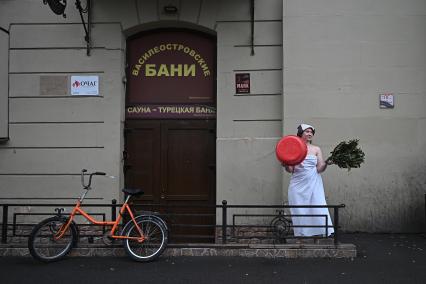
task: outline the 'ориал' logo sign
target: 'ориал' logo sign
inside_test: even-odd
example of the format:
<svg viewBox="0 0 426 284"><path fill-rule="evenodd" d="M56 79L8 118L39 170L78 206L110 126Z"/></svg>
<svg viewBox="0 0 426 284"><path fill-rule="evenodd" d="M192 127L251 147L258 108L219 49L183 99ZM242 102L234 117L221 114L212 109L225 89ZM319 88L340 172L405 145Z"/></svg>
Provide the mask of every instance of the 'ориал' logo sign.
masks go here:
<svg viewBox="0 0 426 284"><path fill-rule="evenodd" d="M71 95L99 95L99 76L71 76Z"/></svg>

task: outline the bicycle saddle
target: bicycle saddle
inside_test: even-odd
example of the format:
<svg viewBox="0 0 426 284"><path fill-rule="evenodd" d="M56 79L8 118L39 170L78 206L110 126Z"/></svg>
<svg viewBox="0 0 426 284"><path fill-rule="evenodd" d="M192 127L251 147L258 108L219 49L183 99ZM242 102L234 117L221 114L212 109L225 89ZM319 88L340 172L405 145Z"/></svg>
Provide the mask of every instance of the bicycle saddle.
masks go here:
<svg viewBox="0 0 426 284"><path fill-rule="evenodd" d="M143 190L142 189L134 188L125 188L121 190L123 191L123 192L129 195L135 196L144 194Z"/></svg>

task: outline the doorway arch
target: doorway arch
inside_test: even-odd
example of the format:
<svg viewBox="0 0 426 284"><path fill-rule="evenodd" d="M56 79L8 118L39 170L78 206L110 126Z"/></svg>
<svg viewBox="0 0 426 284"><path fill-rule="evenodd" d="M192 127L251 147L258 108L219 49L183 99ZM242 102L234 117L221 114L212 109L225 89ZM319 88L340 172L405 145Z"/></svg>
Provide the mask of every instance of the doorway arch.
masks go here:
<svg viewBox="0 0 426 284"><path fill-rule="evenodd" d="M125 137L125 153L124 170L126 187L135 187L144 189L145 195L134 202L157 204L162 213L173 217L171 235L172 241L188 241L188 237L203 236L195 241L214 242L215 208L216 195L216 37L211 34L182 28L158 28L141 31L127 38L127 75ZM190 225L198 225L197 230Z"/></svg>

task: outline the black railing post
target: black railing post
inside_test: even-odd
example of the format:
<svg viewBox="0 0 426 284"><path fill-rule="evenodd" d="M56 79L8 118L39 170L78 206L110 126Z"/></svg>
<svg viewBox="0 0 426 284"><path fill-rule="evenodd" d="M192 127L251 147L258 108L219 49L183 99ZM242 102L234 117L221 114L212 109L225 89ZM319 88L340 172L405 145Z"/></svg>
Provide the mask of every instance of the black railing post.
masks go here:
<svg viewBox="0 0 426 284"><path fill-rule="evenodd" d="M226 244L227 240L227 202L228 201L224 200L222 202L222 244Z"/></svg>
<svg viewBox="0 0 426 284"><path fill-rule="evenodd" d="M334 209L334 244L337 245L338 243L338 239L339 233L338 235L339 227L339 210L338 206L335 206Z"/></svg>
<svg viewBox="0 0 426 284"><path fill-rule="evenodd" d="M329 235L328 233L329 231L329 225L328 220L329 222L328 217L329 216L325 215L326 230L326 235L325 233L326 239Z"/></svg>
<svg viewBox="0 0 426 284"><path fill-rule="evenodd" d="M117 200L115 199L112 200L111 215L111 220L114 221L116 220L116 208Z"/></svg>
<svg viewBox="0 0 426 284"><path fill-rule="evenodd" d="M2 231L2 238L1 242L5 244L7 243L7 236L8 218L8 205L3 205L3 214Z"/></svg>

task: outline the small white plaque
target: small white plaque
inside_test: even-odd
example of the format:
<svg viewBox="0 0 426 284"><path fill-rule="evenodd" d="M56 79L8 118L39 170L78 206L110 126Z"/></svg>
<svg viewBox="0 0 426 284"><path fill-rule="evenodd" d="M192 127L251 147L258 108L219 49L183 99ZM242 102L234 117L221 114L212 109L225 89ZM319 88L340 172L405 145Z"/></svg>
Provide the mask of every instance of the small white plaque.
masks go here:
<svg viewBox="0 0 426 284"><path fill-rule="evenodd" d="M99 95L99 76L71 76L71 95L90 96L95 96Z"/></svg>
<svg viewBox="0 0 426 284"><path fill-rule="evenodd" d="M391 93L382 93L384 94L380 94L379 99L380 97L380 101L379 105L381 109L390 109L394 108L394 95Z"/></svg>

